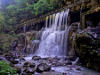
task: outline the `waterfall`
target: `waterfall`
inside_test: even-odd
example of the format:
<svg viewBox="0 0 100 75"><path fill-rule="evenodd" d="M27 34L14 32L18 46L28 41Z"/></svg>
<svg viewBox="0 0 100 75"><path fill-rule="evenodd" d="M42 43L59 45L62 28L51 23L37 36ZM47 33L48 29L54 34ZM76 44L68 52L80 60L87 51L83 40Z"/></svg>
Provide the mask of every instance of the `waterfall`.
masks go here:
<svg viewBox="0 0 100 75"><path fill-rule="evenodd" d="M67 44L68 38L69 28L70 28L67 24L68 15L69 13L69 9L65 11L64 11L51 15L46 18L46 26L43 32L42 31L41 41L39 45L39 47L37 51L36 50L35 54L42 57L49 57L62 56L66 56L67 52L67 50L68 42Z"/></svg>
<svg viewBox="0 0 100 75"><path fill-rule="evenodd" d="M24 29L24 33L25 35L24 36L25 40L24 43L25 41L24 45L23 52L26 52L27 41L26 38L26 24L23 29Z"/></svg>

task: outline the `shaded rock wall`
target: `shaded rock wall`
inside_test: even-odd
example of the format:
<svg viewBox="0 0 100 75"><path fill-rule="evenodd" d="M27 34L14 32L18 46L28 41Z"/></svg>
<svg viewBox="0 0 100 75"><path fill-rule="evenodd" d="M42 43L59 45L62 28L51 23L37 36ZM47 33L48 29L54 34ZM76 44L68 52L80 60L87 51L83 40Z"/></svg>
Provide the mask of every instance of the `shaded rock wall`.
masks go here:
<svg viewBox="0 0 100 75"><path fill-rule="evenodd" d="M82 65L95 70L98 71L100 71L100 66L99 68L100 64L100 39L94 37L94 35L86 32L81 32L83 33L77 33L74 39L74 47L76 55L80 58L80 63L81 61Z"/></svg>
<svg viewBox="0 0 100 75"><path fill-rule="evenodd" d="M5 52L3 53L10 51L8 50L13 50L11 48L14 41L15 40L17 40L17 38L12 35L1 33L0 34L0 53L1 53Z"/></svg>

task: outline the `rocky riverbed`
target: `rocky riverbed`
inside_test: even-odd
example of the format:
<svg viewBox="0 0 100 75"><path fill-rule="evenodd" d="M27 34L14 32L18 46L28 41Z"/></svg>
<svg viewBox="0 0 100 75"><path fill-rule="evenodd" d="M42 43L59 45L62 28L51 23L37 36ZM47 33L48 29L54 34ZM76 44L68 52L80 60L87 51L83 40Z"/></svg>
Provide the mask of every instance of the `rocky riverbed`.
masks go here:
<svg viewBox="0 0 100 75"><path fill-rule="evenodd" d="M2 56L0 56L0 60L5 60L14 68L16 68L18 74L19 73L21 75L100 75L100 73L96 72L80 66L77 64L78 60L78 58L76 59L75 60L67 57L55 57L41 58L40 56L26 55L28 56L24 55L18 55L14 54L14 52L12 53L8 53Z"/></svg>

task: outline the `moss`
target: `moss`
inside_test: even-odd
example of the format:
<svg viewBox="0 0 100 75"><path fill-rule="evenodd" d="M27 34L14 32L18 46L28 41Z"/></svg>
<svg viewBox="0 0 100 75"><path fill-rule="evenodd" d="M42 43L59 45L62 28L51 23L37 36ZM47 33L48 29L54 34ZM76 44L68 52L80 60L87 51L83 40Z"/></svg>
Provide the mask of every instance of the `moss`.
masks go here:
<svg viewBox="0 0 100 75"><path fill-rule="evenodd" d="M89 68L94 69L97 71L100 71L100 67L97 66L100 66L100 49L99 51L100 43L100 39L98 39L94 38L91 34L84 32L86 33L80 33L82 34L77 33L74 41L75 45L75 51L77 55L80 59L80 62L85 66Z"/></svg>
<svg viewBox="0 0 100 75"><path fill-rule="evenodd" d="M0 49L3 51L8 51L10 48L14 40L16 40L16 38L8 34L5 34L1 33L0 36Z"/></svg>

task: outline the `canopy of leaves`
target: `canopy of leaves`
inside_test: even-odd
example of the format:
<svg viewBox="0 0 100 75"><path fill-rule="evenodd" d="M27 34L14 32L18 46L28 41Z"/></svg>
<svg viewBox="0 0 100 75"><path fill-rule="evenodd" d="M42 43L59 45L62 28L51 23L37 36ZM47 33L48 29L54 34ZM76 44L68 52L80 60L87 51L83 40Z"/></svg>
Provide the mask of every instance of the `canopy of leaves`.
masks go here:
<svg viewBox="0 0 100 75"><path fill-rule="evenodd" d="M47 12L51 10L52 10L57 7L57 4L58 0L40 0L35 4L34 5L35 15L39 15L39 14Z"/></svg>
<svg viewBox="0 0 100 75"><path fill-rule="evenodd" d="M5 26L6 24L7 28L12 28L17 24L21 23L25 21L33 18L39 15L41 15L57 8L58 8L59 4L61 1L61 0L1 0L2 2L2 7L1 5L2 9L0 11L2 11L4 15L3 16L0 12L0 27L1 29L4 24ZM7 3L5 2L7 1Z"/></svg>

